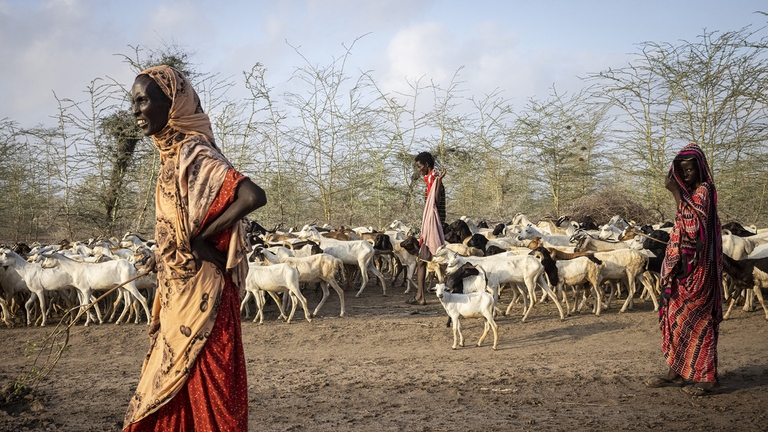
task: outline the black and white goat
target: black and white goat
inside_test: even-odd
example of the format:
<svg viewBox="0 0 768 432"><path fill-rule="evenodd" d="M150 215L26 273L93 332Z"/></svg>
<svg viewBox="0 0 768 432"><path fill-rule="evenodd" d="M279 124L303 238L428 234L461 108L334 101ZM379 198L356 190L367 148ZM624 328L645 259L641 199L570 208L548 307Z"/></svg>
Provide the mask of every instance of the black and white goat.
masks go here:
<svg viewBox="0 0 768 432"><path fill-rule="evenodd" d="M764 311L766 320L768 320L768 309L765 304L762 293L762 288L768 288L768 258L734 260L727 255L723 254L723 272L732 278L734 285L734 291L731 295L729 306L723 317L726 320L730 315L732 307L742 291L752 289L757 297Z"/></svg>

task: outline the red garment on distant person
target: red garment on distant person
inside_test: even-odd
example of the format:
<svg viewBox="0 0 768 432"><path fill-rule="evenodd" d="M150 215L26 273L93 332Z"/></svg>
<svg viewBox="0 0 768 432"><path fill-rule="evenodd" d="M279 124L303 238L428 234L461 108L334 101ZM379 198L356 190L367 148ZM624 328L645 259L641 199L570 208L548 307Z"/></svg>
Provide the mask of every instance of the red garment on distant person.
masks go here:
<svg viewBox="0 0 768 432"><path fill-rule="evenodd" d="M434 254L441 245L445 244L445 240L441 222L436 202L438 193L437 171L433 169L424 179L427 184L427 194L422 219L422 228L419 243L420 245L426 245L429 250L430 254ZM419 254L421 259L427 259L423 256Z"/></svg>
<svg viewBox="0 0 768 432"><path fill-rule="evenodd" d="M438 174L437 170L433 168L428 174L423 177L426 184L425 200L427 198L428 198L430 192L432 188L432 184L436 181Z"/></svg>
<svg viewBox="0 0 768 432"><path fill-rule="evenodd" d="M196 360L185 385L169 402L138 422L132 424L124 431L131 432L177 432L182 431L199 432L234 431L239 432L248 430L248 402L246 366L242 341L238 290L229 274L224 274L225 283L220 306L212 332ZM224 182L202 225L204 227L222 213L234 200L237 185L246 177L232 168L227 174ZM232 228L227 228L208 238L221 252L227 252Z"/></svg>

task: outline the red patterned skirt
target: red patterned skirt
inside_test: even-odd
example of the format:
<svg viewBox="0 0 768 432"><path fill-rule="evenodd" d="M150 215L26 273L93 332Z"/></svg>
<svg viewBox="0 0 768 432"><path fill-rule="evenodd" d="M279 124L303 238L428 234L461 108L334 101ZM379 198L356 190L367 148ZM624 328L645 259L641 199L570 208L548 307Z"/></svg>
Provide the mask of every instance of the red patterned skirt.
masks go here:
<svg viewBox="0 0 768 432"><path fill-rule="evenodd" d="M223 290L220 307L212 332L195 362L185 386L167 403L153 413L124 430L130 432L167 432L190 431L198 432L235 431L239 432L248 430L248 402L246 366L242 341L238 291L229 275L225 275L225 286Z"/></svg>
<svg viewBox="0 0 768 432"><path fill-rule="evenodd" d="M719 324L722 318L719 281L708 275L704 264L694 268L688 268L689 275L681 280L674 278L667 306L661 311L660 324L663 339L662 344L664 355L671 369L687 380L698 382L717 382L717 346L719 331Z"/></svg>

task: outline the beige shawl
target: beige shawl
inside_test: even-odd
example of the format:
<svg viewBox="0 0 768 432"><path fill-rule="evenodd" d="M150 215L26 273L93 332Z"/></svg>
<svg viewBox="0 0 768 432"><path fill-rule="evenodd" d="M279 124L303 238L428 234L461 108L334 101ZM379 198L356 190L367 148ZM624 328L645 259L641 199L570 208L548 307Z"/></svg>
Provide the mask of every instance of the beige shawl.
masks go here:
<svg viewBox="0 0 768 432"><path fill-rule="evenodd" d="M155 80L172 102L168 125L153 138L162 156L156 191L156 225L155 232L158 284L152 315L160 321L160 329L151 337L150 348L143 365L141 377L126 414L125 425L138 421L167 403L183 386L214 325L224 282L222 273L212 263L204 262L198 270L191 252L191 241L200 230L204 218L215 199L231 166L215 145L209 119L201 107L199 97L184 76L168 66L157 66L141 72ZM233 225L228 252L227 269L236 285L242 290L248 269L242 224Z"/></svg>

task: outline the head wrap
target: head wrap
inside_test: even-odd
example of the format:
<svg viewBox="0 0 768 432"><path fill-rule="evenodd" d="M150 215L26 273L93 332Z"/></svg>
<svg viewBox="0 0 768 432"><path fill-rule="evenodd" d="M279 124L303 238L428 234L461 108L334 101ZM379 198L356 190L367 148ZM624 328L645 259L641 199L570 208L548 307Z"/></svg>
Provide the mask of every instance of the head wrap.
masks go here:
<svg viewBox="0 0 768 432"><path fill-rule="evenodd" d="M170 138L177 134L173 132L179 132L185 135L200 134L205 136L212 145L216 147L209 117L203 111L199 97L187 79L178 70L166 65L161 65L145 69L139 75L146 75L156 82L164 93L172 102L167 126L153 137L156 145L163 155L178 149L180 143Z"/></svg>
<svg viewBox="0 0 768 432"><path fill-rule="evenodd" d="M696 162L698 169L700 182L709 184L712 194L712 201L713 211L716 215L717 195L712 174L705 155L700 147L695 143L689 143L676 155L670 168L681 192L681 198L693 206L692 196L692 192L685 183L681 175L682 169L680 164L682 161L691 160Z"/></svg>

